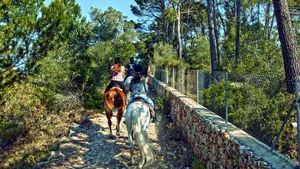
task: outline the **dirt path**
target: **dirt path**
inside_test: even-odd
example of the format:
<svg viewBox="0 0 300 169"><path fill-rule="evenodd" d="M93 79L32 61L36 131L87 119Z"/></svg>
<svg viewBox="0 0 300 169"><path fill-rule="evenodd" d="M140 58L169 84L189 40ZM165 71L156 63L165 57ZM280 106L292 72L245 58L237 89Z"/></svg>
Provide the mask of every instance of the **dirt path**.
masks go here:
<svg viewBox="0 0 300 169"><path fill-rule="evenodd" d="M130 158L130 153L126 128L126 126L123 122L124 118L122 119L120 137L113 139L108 139L109 131L106 118L104 114L97 114L89 117L80 124L74 124L69 137L62 138L57 151L51 152L51 156L45 161L38 164L35 168L137 168L138 163L133 166L129 166ZM192 154L184 142L182 141L178 131L172 123L168 123L162 115L158 115L158 123L151 123L149 131L149 136L150 142L155 152L156 161L147 168L191 168L192 162ZM137 162L139 162L139 152L137 149L134 156ZM117 124L115 115L113 118L113 125Z"/></svg>

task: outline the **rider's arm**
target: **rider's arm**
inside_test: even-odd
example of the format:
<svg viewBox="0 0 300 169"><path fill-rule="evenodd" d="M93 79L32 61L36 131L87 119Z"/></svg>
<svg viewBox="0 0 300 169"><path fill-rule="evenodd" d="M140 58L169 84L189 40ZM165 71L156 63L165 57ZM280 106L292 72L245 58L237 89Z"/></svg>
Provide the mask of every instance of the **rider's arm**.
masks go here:
<svg viewBox="0 0 300 169"><path fill-rule="evenodd" d="M121 72L122 70L122 75L124 79L126 77L125 72L125 67L123 65L121 69L122 69Z"/></svg>

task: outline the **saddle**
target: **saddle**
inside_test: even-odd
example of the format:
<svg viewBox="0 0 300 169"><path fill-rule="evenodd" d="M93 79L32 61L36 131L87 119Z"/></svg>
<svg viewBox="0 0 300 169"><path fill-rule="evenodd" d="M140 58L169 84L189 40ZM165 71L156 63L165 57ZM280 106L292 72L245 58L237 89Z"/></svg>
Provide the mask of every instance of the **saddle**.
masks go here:
<svg viewBox="0 0 300 169"><path fill-rule="evenodd" d="M123 91L121 87L118 85L111 87L109 90L116 88L118 88L122 91Z"/></svg>
<svg viewBox="0 0 300 169"><path fill-rule="evenodd" d="M133 102L138 101L146 103L145 99L139 96L137 96L133 98Z"/></svg>
<svg viewBox="0 0 300 169"><path fill-rule="evenodd" d="M119 84L115 83L113 85L109 90L116 88L118 88L122 91L124 92Z"/></svg>

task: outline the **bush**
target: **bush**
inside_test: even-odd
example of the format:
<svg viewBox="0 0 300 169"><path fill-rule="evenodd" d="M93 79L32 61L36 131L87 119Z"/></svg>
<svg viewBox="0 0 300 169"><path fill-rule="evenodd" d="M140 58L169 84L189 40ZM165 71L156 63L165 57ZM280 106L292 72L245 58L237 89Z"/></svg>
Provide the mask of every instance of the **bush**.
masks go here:
<svg viewBox="0 0 300 169"><path fill-rule="evenodd" d="M103 100L104 102L103 98L104 96L103 93L105 91L101 89L103 88L98 87L94 87L92 92L84 93L84 106L89 109L93 109L95 108L99 109L103 109Z"/></svg>
<svg viewBox="0 0 300 169"><path fill-rule="evenodd" d="M279 92L273 96L271 96L267 93L264 93L265 89L253 86L254 85L243 83L230 83L228 86L228 100L229 120L230 122L254 136L263 142L269 145L276 135L280 128L282 124L284 117L286 116L288 107L291 103L294 98L289 95ZM206 90L202 92L204 100L203 99L204 106L208 107L209 109L223 117L225 116L225 82L222 82L218 84L213 84ZM287 135L292 135L292 131L287 130L282 135L278 144L279 151L285 153L289 152L286 150L287 144ZM293 140L294 143L297 140Z"/></svg>
<svg viewBox="0 0 300 169"><path fill-rule="evenodd" d="M20 133L21 129L17 124L13 122L3 118L1 118L0 121L0 148L2 149L8 145L9 145L9 143L13 142Z"/></svg>
<svg viewBox="0 0 300 169"><path fill-rule="evenodd" d="M80 122L86 115L79 99L76 95L64 93L64 95L59 94L52 91L45 87L37 86L26 81L19 83L15 83L10 87L4 89L0 111L0 148L5 150L7 150L0 154L0 168L17 168L23 166L29 167L41 159L45 158L48 154L49 149L59 138L68 134L69 133L69 129L73 121Z"/></svg>

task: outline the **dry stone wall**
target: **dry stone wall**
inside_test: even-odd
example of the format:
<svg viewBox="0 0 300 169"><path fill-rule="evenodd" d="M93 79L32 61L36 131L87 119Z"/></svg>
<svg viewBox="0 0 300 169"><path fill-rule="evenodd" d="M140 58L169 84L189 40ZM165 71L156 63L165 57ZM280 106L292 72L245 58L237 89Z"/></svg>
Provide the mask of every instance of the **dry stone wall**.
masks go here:
<svg viewBox="0 0 300 169"><path fill-rule="evenodd" d="M274 151L271 151L269 147L230 123L226 124L222 118L181 93L175 89L170 87L151 76L149 78L152 86L161 94L168 95L171 107L170 106L172 118L181 131L179 131L189 144L197 158L209 169L225 168L232 169L230 168L252 169L267 169L271 168L280 169L286 169L295 168L296 164L288 159L284 156Z"/></svg>

